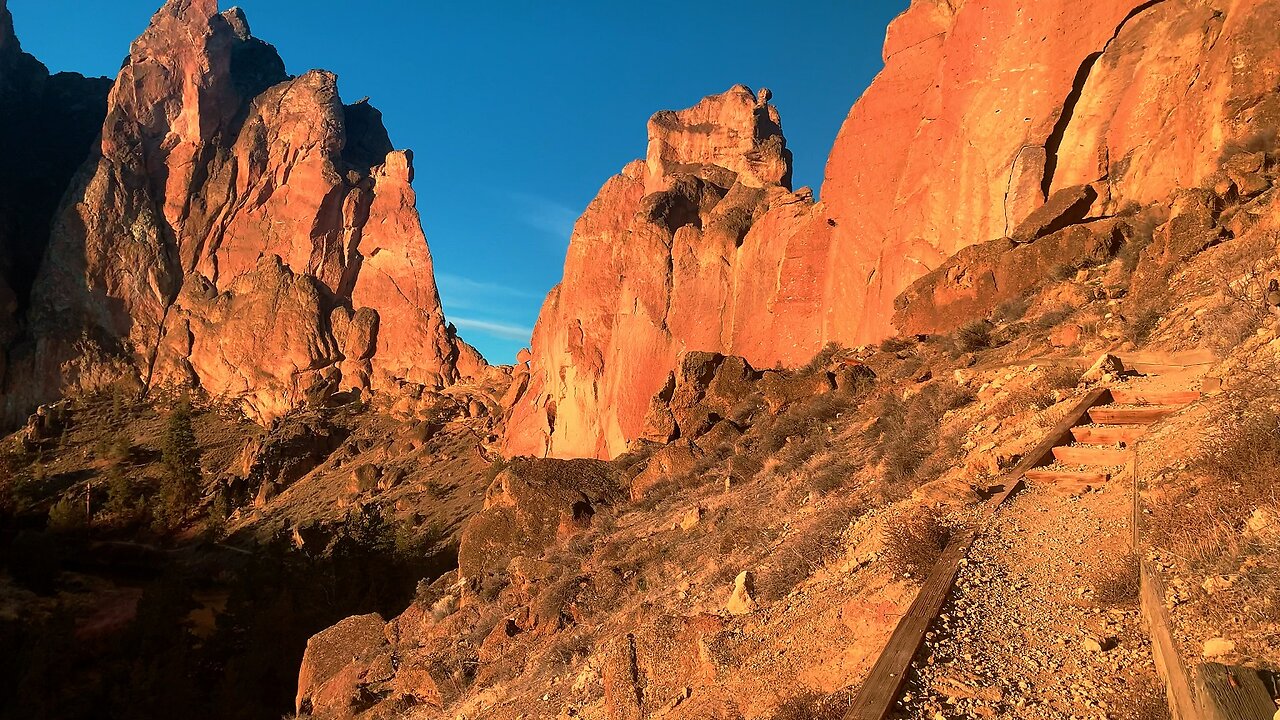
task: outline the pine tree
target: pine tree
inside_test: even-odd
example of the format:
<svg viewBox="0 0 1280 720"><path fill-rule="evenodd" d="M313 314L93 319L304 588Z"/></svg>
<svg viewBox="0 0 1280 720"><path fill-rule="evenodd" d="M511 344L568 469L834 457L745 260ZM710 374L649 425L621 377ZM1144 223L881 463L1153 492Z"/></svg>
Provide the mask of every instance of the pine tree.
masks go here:
<svg viewBox="0 0 1280 720"><path fill-rule="evenodd" d="M156 510L157 525L164 528L174 528L198 500L200 487L200 453L196 440L192 423L192 410L189 400L184 397L175 406L169 417L163 442L161 459L165 474L160 490L159 504Z"/></svg>

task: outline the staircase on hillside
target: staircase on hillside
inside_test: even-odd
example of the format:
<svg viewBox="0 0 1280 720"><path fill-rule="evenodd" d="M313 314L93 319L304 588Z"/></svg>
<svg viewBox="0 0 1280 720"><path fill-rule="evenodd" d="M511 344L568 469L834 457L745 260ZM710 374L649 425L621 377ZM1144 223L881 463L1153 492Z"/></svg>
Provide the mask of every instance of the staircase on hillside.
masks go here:
<svg viewBox="0 0 1280 720"><path fill-rule="evenodd" d="M1029 482L1042 483L1063 494L1078 495L1098 488L1109 480L1133 458L1135 442L1147 431L1148 427L1200 398L1202 392L1187 390L1145 390L1133 388L1116 387L1086 412L1089 422L1071 427L1069 442L1052 447L1053 463L1027 471L1024 476Z"/></svg>

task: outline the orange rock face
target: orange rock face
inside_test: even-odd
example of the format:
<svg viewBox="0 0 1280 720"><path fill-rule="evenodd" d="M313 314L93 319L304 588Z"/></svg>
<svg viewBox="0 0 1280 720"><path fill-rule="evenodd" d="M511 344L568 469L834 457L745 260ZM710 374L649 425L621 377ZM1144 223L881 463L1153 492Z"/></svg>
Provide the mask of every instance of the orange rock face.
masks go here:
<svg viewBox="0 0 1280 720"><path fill-rule="evenodd" d="M790 192L790 162L776 109L746 87L736 86L685 111L659 113L649 122L649 154L607 182L574 229L563 281L549 296L535 328L528 379L509 416L505 450L512 455L613 457L640 433L651 395L662 387L679 354L687 349L709 349L735 353L763 366L806 358L814 341L820 289L814 282L808 226L812 203L809 192Z"/></svg>
<svg viewBox="0 0 1280 720"><path fill-rule="evenodd" d="M343 105L334 75L318 70L290 79L273 47L253 37L239 9L219 13L215 0L169 0L134 44L111 94L99 148L80 173L53 228L50 256L35 284L31 321L33 340L22 351L32 383L11 395L11 412L52 395L69 381L60 364L79 353L82 335L127 362L144 383L195 382L215 395L242 400L248 413L265 421L291 408L309 393L342 386L381 390L407 383L439 388L483 367L483 359L457 338L442 316L431 260L414 203L412 154L394 151L377 110L365 103Z"/></svg>
<svg viewBox="0 0 1280 720"><path fill-rule="evenodd" d="M1071 223L1100 218L1202 182L1217 166L1224 146L1256 144L1280 119L1280 48L1269 35L1280 20L1280 6L1264 0L1161 0L1046 0L1042 2L916 0L887 30L884 69L850 112L832 149L818 205L789 192L776 113L747 114L751 93L739 87L679 113L659 113L650 124L649 157L608 182L574 229L562 283L550 294L536 327L526 389L511 413L506 448L509 454L612 457L640 434L644 409L683 349L740 354L756 367L802 363L831 340L854 346L892 335L895 297L963 248L1009 236L1052 196L1070 201Z"/></svg>

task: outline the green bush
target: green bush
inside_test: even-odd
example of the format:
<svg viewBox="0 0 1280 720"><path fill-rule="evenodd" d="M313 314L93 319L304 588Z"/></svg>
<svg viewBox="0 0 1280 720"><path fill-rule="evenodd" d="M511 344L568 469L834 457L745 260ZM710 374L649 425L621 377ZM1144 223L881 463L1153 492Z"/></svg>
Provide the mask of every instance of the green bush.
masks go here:
<svg viewBox="0 0 1280 720"><path fill-rule="evenodd" d="M83 498L72 495L62 498L51 506L48 517L48 527L52 532L65 533L80 532L89 526L89 519Z"/></svg>
<svg viewBox="0 0 1280 720"><path fill-rule="evenodd" d="M196 441L192 420L192 409L189 401L184 397L175 406L170 414L162 444L162 462L164 473L154 511L156 524L159 529L172 529L180 523L199 499L201 471L200 466L200 451Z"/></svg>

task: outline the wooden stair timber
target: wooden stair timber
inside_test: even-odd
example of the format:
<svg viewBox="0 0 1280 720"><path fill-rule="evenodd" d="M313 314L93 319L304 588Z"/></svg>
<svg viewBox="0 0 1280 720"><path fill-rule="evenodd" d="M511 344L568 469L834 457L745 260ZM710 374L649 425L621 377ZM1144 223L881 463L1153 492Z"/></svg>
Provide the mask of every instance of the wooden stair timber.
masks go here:
<svg viewBox="0 0 1280 720"><path fill-rule="evenodd" d="M959 565L977 535L976 531L969 531L953 538L929 574L907 613L900 620L855 697L852 705L845 715L845 720L882 720L888 716L910 669L911 662L923 643L925 633L945 602L959 570ZM1110 401L1110 391L1105 388L1096 388L1088 393L1068 413L1004 478L1006 490L989 503L985 521L989 522L998 508L1024 485L1023 480L1032 469L1051 461L1053 447L1070 441L1072 428L1080 424L1089 408Z"/></svg>
<svg viewBox="0 0 1280 720"><path fill-rule="evenodd" d="M1127 405L1150 405L1181 406L1189 404L1200 399L1201 395L1200 391L1157 391L1128 388L1112 388L1112 395L1115 403Z"/></svg>
<svg viewBox="0 0 1280 720"><path fill-rule="evenodd" d="M1176 412L1181 408L1166 406L1149 405L1151 406L1102 406L1091 408L1088 413L1089 417L1093 423L1101 425L1150 425Z"/></svg>
<svg viewBox="0 0 1280 720"><path fill-rule="evenodd" d="M1134 426L1113 425L1105 426L1098 426L1084 425L1072 428L1071 432L1075 442L1087 444L1112 446L1122 443L1129 445L1135 442L1147 432L1146 425Z"/></svg>
<svg viewBox="0 0 1280 720"><path fill-rule="evenodd" d="M1096 445L1065 445L1053 448L1053 455L1058 462L1068 465L1104 466L1108 467L1124 465L1130 460L1133 454L1132 450Z"/></svg>
<svg viewBox="0 0 1280 720"><path fill-rule="evenodd" d="M1049 468L1042 468L1029 471L1025 473L1026 479L1038 482L1055 483L1081 483L1102 485L1107 482L1110 477L1108 473L1090 471L1086 472L1060 470Z"/></svg>

